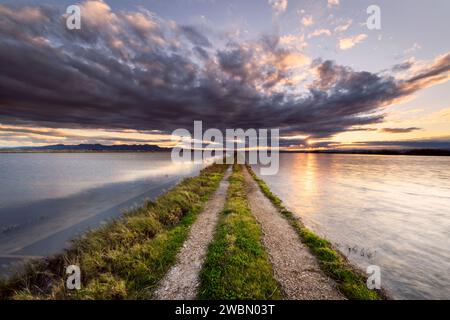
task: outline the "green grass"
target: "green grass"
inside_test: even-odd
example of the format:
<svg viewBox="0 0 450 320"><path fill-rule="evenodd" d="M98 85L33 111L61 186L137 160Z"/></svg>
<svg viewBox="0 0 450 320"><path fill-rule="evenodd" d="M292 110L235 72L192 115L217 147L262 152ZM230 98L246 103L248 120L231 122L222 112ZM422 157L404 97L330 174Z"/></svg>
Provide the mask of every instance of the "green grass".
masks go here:
<svg viewBox="0 0 450 320"><path fill-rule="evenodd" d="M281 200L276 195L272 193L267 184L254 173L252 169L248 166L248 170L257 183L264 194L277 208L281 214L285 217L297 232L302 242L306 244L317 258L321 269L331 278L335 280L338 285L339 289L348 299L361 300L374 300L385 299L386 295L382 291L372 290L368 289L366 285L366 277L358 270L351 265L344 256L334 249L330 242L318 236L304 226L300 220L291 212L285 208Z"/></svg>
<svg viewBox="0 0 450 320"><path fill-rule="evenodd" d="M273 277L273 270L261 241L262 236L259 225L253 216L248 206L244 178L242 174L242 166L234 165L230 181L225 208L221 215L216 233L212 242L209 246L206 260L200 275L201 283L199 294L199 299L280 299L280 292L278 286Z"/></svg>
<svg viewBox="0 0 450 320"><path fill-rule="evenodd" d="M185 179L154 202L150 202L99 229L86 233L82 238L75 240L71 248L62 254L43 260L30 263L26 266L26 270L0 285L0 299L150 299L154 288L175 261L177 252L187 238L190 227L205 203L217 188L228 166L215 164L204 169L199 176ZM82 289L70 291L65 289L66 267L72 264L78 265L81 269Z"/></svg>

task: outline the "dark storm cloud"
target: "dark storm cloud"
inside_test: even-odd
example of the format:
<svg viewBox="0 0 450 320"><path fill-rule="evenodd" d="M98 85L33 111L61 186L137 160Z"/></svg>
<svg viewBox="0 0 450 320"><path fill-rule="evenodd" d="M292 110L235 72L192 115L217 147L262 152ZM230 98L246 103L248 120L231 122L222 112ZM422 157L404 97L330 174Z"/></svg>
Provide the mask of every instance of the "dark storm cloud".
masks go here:
<svg viewBox="0 0 450 320"><path fill-rule="evenodd" d="M203 120L204 127L225 128L280 128L283 135L307 134L312 137L323 138L360 126L383 122L382 107L448 76L450 55L441 58L428 68L406 80L399 81L392 77L352 69L329 61L316 60L308 67L316 70L317 77L302 94L294 93L299 85L290 82L292 61L302 63L305 59L281 47L278 37L267 36L255 41L237 43L230 40L226 46L214 48L212 39L191 26L178 26L173 22L165 21L146 11L130 12L112 12L103 1L85 1L82 10L82 30L69 31L65 27L65 21L58 10L46 7L22 8L14 10L0 4L0 115L2 123L44 126L58 128L86 128L152 130L170 132L177 128L191 128L194 120Z"/></svg>
<svg viewBox="0 0 450 320"><path fill-rule="evenodd" d="M207 51L201 47L199 46L197 46L193 48L193 51L197 54L202 58L206 60L207 59L209 58L209 55Z"/></svg>
<svg viewBox="0 0 450 320"><path fill-rule="evenodd" d="M401 81L399 85L405 93L411 93L416 91L422 88L432 85L436 83L441 83L450 79L450 53L447 53L436 58L434 62L427 66L423 67L414 74L409 79Z"/></svg>
<svg viewBox="0 0 450 320"><path fill-rule="evenodd" d="M403 71L408 70L413 66L413 62L409 61L405 61L405 62L400 63L393 66L391 69L394 72L399 72Z"/></svg>
<svg viewBox="0 0 450 320"><path fill-rule="evenodd" d="M212 46L208 39L194 27L192 26L181 26L180 29L184 36L189 40L195 45L201 47L210 47Z"/></svg>

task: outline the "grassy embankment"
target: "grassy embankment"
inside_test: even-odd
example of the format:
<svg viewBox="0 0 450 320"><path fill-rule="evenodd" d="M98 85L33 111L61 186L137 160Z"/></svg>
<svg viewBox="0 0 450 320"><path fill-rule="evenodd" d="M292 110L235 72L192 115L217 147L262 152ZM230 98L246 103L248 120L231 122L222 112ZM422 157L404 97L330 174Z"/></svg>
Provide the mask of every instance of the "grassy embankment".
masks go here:
<svg viewBox="0 0 450 320"><path fill-rule="evenodd" d="M367 288L365 276L358 270L349 264L346 258L335 249L330 242L318 236L304 226L303 224L293 213L286 209L281 200L274 194L270 190L266 183L256 175L250 167L247 167L250 173L257 183L267 198L276 206L279 211L289 222L297 232L302 242L309 247L311 251L316 257L322 270L331 278L337 282L339 289L348 299L365 300L376 300L386 298L385 294L380 291L371 290Z"/></svg>
<svg viewBox="0 0 450 320"><path fill-rule="evenodd" d="M201 282L199 293L199 299L280 299L280 293L277 282L273 279L273 270L261 241L262 235L258 224L248 206L244 179L241 165L234 165L232 174L229 179L230 183L225 206L220 218L214 239L208 249L208 254L200 276Z"/></svg>
<svg viewBox="0 0 450 320"><path fill-rule="evenodd" d="M202 171L199 176L185 179L171 190L160 197L154 202L150 202L97 230L89 232L81 238L75 241L71 249L57 256L28 264L25 271L0 285L0 299L142 299L151 298L153 289L175 261L177 252L187 238L189 228L207 200L217 188L227 167L226 165L212 165ZM81 268L82 290L66 290L65 281L67 276L65 272L66 267L73 264L77 265Z"/></svg>

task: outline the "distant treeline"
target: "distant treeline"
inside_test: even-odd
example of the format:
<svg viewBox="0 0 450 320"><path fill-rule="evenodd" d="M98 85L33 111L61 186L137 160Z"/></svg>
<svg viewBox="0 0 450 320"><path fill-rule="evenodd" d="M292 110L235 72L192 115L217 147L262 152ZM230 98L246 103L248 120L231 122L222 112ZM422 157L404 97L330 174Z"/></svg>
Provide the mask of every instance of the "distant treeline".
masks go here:
<svg viewBox="0 0 450 320"><path fill-rule="evenodd" d="M0 148L0 153L27 152L111 152L168 152L172 151L172 148L163 148L156 145L145 144L127 145L113 145L91 144L67 145L60 144L56 145L33 147ZM450 149L381 149L377 150L373 149L369 149L365 150L322 150L300 151L282 150L281 153L314 153L337 154L358 154L381 155L411 155L434 156L450 156Z"/></svg>
<svg viewBox="0 0 450 320"><path fill-rule="evenodd" d="M398 150L392 149L384 149L382 150L323 150L301 151L281 151L281 153L314 153L337 154L357 154L380 155L411 155L434 156L450 156L450 150L440 149L396 149Z"/></svg>

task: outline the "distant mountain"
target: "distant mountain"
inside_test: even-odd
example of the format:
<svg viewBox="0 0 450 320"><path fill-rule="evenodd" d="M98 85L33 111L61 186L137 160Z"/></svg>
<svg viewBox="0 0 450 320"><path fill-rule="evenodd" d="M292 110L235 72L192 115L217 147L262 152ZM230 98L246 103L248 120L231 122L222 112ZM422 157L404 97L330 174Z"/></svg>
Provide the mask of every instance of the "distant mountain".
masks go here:
<svg viewBox="0 0 450 320"><path fill-rule="evenodd" d="M150 145L146 144L138 145L112 145L92 144L88 144L70 145L56 144L58 145L53 145L34 147L26 147L4 148L0 149L0 152L158 152L171 151L171 148L162 148L156 145Z"/></svg>

